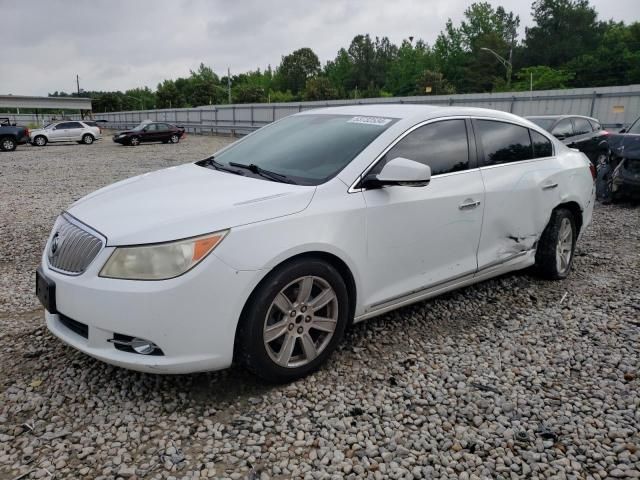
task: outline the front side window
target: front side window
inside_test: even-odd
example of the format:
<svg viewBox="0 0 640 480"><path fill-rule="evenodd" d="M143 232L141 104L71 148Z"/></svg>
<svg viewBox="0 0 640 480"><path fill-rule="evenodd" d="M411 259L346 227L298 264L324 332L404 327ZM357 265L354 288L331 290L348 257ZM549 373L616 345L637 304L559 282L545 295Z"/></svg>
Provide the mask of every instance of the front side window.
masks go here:
<svg viewBox="0 0 640 480"><path fill-rule="evenodd" d="M145 130L148 132L154 132L159 129L157 124L147 124Z"/></svg>
<svg viewBox="0 0 640 480"><path fill-rule="evenodd" d="M524 127L504 122L488 120L476 120L475 124L480 141L484 154L484 165L494 165L514 162L533 158L533 151L528 129Z"/></svg>
<svg viewBox="0 0 640 480"><path fill-rule="evenodd" d="M68 123L66 128L71 129L76 129L83 128L83 126L78 122L70 122Z"/></svg>
<svg viewBox="0 0 640 480"><path fill-rule="evenodd" d="M71 125L73 125L73 122L65 122L63 123L58 124L54 127L58 130L75 128Z"/></svg>
<svg viewBox="0 0 640 480"><path fill-rule="evenodd" d="M578 117L574 117L573 121L574 123L574 129L575 135L583 135L592 132L592 127L588 120L583 118Z"/></svg>
<svg viewBox="0 0 640 480"><path fill-rule="evenodd" d="M560 121L553 129L551 133L558 139L563 139L574 135L573 131L573 127L571 122L568 118Z"/></svg>
<svg viewBox="0 0 640 480"><path fill-rule="evenodd" d="M290 116L268 126L264 127L215 156L215 161L229 168L237 168L230 164L254 165L259 168L284 176L296 183L306 185L317 185L323 183L334 176L346 166L366 147L383 132L398 120L386 117L325 114L306 114Z"/></svg>
<svg viewBox="0 0 640 480"><path fill-rule="evenodd" d="M540 158L549 157L553 155L553 147L551 141L543 135L533 130L530 130L531 138L533 146L534 154L534 158Z"/></svg>
<svg viewBox="0 0 640 480"><path fill-rule="evenodd" d="M444 174L469 169L469 157L466 125L464 119L455 119L435 122L422 126L411 132L390 149L374 168L371 173L375 174L379 173L387 162L395 158L400 157L422 163L430 167L432 175Z"/></svg>

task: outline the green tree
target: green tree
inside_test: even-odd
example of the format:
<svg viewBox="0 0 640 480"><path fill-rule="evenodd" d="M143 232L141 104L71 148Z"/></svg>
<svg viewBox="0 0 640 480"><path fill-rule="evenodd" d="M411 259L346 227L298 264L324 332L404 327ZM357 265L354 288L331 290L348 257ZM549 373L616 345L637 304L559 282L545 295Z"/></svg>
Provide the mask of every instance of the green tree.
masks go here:
<svg viewBox="0 0 640 480"><path fill-rule="evenodd" d="M546 66L534 66L521 69L516 75L517 80L512 87L516 91L525 91L530 89L532 84L533 90L564 89L568 87L575 74L572 72L560 69L556 69Z"/></svg>
<svg viewBox="0 0 640 480"><path fill-rule="evenodd" d="M276 72L278 87L283 90L290 90L294 94L298 94L305 89L306 80L320 73L320 62L316 54L309 48L301 48L288 55L283 57L281 63Z"/></svg>
<svg viewBox="0 0 640 480"><path fill-rule="evenodd" d="M307 79L304 95L304 99L309 101L324 100L329 100L338 98L338 92L332 85L329 79L323 76Z"/></svg>
<svg viewBox="0 0 640 480"><path fill-rule="evenodd" d="M596 49L600 41L604 26L597 21L597 13L587 0L536 0L532 6L532 15L535 25L527 28L524 43L525 64L530 65L546 65L554 68L559 67L573 59Z"/></svg>

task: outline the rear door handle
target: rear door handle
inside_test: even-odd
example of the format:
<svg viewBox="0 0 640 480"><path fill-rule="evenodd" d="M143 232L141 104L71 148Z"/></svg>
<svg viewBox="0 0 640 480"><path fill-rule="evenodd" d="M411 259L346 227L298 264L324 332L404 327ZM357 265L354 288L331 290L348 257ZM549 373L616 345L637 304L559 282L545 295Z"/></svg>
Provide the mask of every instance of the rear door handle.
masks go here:
<svg viewBox="0 0 640 480"><path fill-rule="evenodd" d="M551 183L549 184L543 185L542 188L544 190L548 190L555 189L557 186L558 188L558 183Z"/></svg>
<svg viewBox="0 0 640 480"><path fill-rule="evenodd" d="M470 201L468 200L461 204L460 203L459 208L460 210L471 209L478 207L481 203L480 201L476 201L472 200Z"/></svg>

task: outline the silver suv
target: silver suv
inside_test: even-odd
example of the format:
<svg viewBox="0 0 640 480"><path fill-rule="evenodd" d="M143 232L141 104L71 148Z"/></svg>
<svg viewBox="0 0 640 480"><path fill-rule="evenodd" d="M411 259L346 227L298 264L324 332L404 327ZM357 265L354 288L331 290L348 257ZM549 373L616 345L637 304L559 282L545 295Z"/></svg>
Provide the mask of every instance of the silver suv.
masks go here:
<svg viewBox="0 0 640 480"><path fill-rule="evenodd" d="M74 141L84 144L91 144L96 140L101 139L101 132L99 127L95 126L91 126L81 121L63 121L50 124L41 129L36 129L31 131L30 136L31 143L36 146L44 146L49 142L67 142Z"/></svg>

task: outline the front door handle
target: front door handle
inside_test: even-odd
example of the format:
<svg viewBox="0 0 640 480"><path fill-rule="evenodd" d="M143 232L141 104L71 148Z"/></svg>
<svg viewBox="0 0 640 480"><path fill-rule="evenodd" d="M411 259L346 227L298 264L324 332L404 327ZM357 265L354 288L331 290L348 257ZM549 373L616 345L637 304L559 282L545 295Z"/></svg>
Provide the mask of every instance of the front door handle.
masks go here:
<svg viewBox="0 0 640 480"><path fill-rule="evenodd" d="M460 204L459 207L460 210L472 209L478 207L481 203L480 201L470 200L466 200L465 203Z"/></svg>
<svg viewBox="0 0 640 480"><path fill-rule="evenodd" d="M551 183L542 186L542 190L548 190L555 189L557 186L558 188L558 183Z"/></svg>

